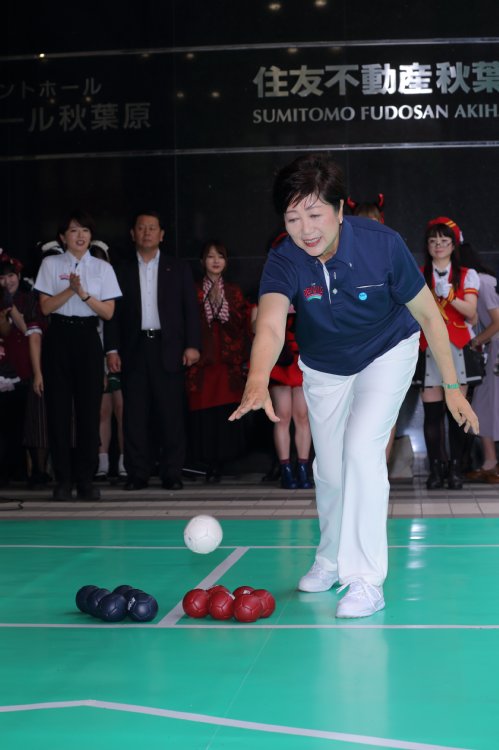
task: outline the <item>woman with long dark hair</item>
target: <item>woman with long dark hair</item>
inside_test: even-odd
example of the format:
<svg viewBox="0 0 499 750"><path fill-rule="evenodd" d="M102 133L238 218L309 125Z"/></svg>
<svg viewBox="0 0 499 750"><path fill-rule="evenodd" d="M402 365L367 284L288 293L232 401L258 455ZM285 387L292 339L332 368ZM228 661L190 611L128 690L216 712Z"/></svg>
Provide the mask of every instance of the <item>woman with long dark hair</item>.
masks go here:
<svg viewBox="0 0 499 750"><path fill-rule="evenodd" d="M249 332L247 303L239 286L226 281L225 277L228 261L228 252L224 244L216 240L206 242L201 255L203 277L197 285L197 290L201 321L202 344L200 360L186 371L186 379L189 409L190 444L192 457L201 462L206 468L206 482L220 482L225 462L237 458L243 451L243 435L241 427L229 424L228 417L242 396L245 382L243 367L249 357Z"/></svg>
<svg viewBox="0 0 499 750"><path fill-rule="evenodd" d="M471 322L476 314L479 280L477 272L461 265L459 254L461 232L455 222L447 217L441 216L428 222L425 234L425 262L422 270L427 284L433 295L439 311L447 329L454 364L461 393L466 396L469 384L480 383L481 375L473 369L466 345L470 342L472 335ZM430 471L426 484L429 490L443 487L446 476L449 489L458 490L462 488L463 482L461 463L465 446L466 437L446 407L439 369L423 332L420 343L420 355L415 382L420 385L424 412L424 434ZM446 414L448 423L449 461L447 457L445 434L445 418Z"/></svg>

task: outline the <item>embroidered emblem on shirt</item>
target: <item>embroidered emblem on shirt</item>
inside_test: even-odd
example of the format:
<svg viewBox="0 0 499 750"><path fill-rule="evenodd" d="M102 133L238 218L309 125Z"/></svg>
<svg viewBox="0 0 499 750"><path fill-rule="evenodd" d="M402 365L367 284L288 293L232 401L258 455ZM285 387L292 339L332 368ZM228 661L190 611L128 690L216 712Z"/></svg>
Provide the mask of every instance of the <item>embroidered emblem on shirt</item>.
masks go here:
<svg viewBox="0 0 499 750"><path fill-rule="evenodd" d="M307 302L315 299L317 300L321 300L324 292L323 287L317 284L312 284L312 285L304 289L303 293L305 298Z"/></svg>

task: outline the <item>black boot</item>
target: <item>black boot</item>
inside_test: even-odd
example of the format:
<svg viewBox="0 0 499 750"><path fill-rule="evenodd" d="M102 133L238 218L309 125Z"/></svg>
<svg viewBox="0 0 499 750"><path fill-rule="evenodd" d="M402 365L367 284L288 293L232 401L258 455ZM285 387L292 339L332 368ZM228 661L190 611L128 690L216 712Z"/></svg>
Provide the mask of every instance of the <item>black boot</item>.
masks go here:
<svg viewBox="0 0 499 750"><path fill-rule="evenodd" d="M298 461L297 470L297 482L298 488L303 489L312 489L314 485L310 478L309 473L309 466L308 462Z"/></svg>
<svg viewBox="0 0 499 750"><path fill-rule="evenodd" d="M454 490L458 490L462 489L463 485L463 477L462 477L460 461L456 460L450 460L448 468L448 488Z"/></svg>
<svg viewBox="0 0 499 750"><path fill-rule="evenodd" d="M438 460L432 460L430 464L430 473L427 479L426 484L427 489L438 489L443 487L444 483L444 465L441 460L437 459Z"/></svg>
<svg viewBox="0 0 499 750"><path fill-rule="evenodd" d="M281 488L286 489L297 489L297 483L295 478L293 474L292 468L290 463L281 464Z"/></svg>

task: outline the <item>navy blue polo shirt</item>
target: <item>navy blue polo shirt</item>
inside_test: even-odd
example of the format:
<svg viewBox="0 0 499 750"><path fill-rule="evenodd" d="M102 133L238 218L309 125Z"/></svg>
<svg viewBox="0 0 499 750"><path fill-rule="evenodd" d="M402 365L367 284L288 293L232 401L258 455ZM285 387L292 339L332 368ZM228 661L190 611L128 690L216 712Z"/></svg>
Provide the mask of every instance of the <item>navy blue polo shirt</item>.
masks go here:
<svg viewBox="0 0 499 750"><path fill-rule="evenodd" d="M288 237L269 253L260 282L260 296L266 293L280 293L289 298L296 310L296 336L301 359L307 366L322 372L341 375L350 375L361 371L374 360L419 330L419 326L405 305L417 295L425 285L425 281L411 253L398 233L373 220L359 217L344 217L337 253L324 264L330 280L330 287L328 291L322 262L306 253Z"/></svg>

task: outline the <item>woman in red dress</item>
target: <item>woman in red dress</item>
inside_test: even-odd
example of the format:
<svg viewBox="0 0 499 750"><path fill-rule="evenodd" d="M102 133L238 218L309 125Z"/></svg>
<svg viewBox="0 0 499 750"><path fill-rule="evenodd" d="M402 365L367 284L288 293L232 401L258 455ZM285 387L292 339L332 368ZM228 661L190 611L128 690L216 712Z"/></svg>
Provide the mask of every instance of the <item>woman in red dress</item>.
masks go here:
<svg viewBox="0 0 499 750"><path fill-rule="evenodd" d="M206 481L219 482L222 474L223 464L240 456L244 449L243 435L240 428L234 430L234 423L228 422L228 417L242 396L245 383L244 366L249 356L249 338L247 304L242 292L237 285L225 281L223 275L227 267L227 249L221 242L211 241L204 246L201 257L201 262L204 273L203 279L197 284L202 326L202 352L199 361L186 371L187 392L190 415L190 440L192 457L206 466Z"/></svg>

